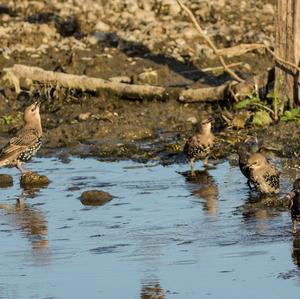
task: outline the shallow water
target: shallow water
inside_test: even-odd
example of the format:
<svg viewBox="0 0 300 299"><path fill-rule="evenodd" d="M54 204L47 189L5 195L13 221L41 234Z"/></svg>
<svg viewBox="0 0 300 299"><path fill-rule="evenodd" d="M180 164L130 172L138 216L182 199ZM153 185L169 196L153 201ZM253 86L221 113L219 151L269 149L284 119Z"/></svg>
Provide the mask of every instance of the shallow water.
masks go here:
<svg viewBox="0 0 300 299"><path fill-rule="evenodd" d="M195 178L189 176L187 165L173 165L166 167L153 164L140 164L129 161L105 163L92 159L73 158L66 164L57 159L37 159L27 166L47 175L52 182L47 188L34 191L24 191L19 187L16 169L4 169L14 175L15 187L0 189L0 298L166 298L222 298L226 295L235 298L299 298L300 284L300 237L293 237L290 233L290 220L288 212L273 209L251 208L252 196L238 168L222 162L207 171L198 171ZM82 192L90 189L101 189L112 194L115 198L105 205L97 207L84 207L78 198ZM286 180L282 185L287 186L292 182Z"/></svg>

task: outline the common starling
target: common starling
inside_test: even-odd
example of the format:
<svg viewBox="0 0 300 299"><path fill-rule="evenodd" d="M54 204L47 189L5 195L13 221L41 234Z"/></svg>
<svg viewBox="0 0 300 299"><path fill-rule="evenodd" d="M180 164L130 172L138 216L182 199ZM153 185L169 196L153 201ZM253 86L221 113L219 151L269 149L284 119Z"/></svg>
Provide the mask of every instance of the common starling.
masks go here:
<svg viewBox="0 0 300 299"><path fill-rule="evenodd" d="M296 180L293 185L293 189L291 193L288 194L288 195L290 199L290 204L289 206L291 215L292 223L292 232L295 233L297 232L297 225L300 221L300 179L296 179Z"/></svg>
<svg viewBox="0 0 300 299"><path fill-rule="evenodd" d="M41 146L42 142L42 131L40 113L39 111L40 107L40 102L35 102L25 109L24 115L24 119L25 125L18 132L15 137L11 138L9 142L4 146L0 152L0 167L2 166L9 165L17 167L22 173L26 172L24 168L22 168L22 164L30 159L38 151Z"/></svg>
<svg viewBox="0 0 300 299"><path fill-rule="evenodd" d="M250 169L250 182L253 183L257 190L261 193L267 194L274 193L279 193L279 173L273 165L269 164L265 156L259 153L254 153L248 158L248 162L247 164Z"/></svg>
<svg viewBox="0 0 300 299"><path fill-rule="evenodd" d="M242 142L237 145L237 151L239 158L239 167L242 173L247 179L247 183L250 188L251 188L250 179L250 169L248 165L248 160L251 155L251 146L246 142Z"/></svg>
<svg viewBox="0 0 300 299"><path fill-rule="evenodd" d="M194 167L195 160L202 160L205 167L208 163L208 158L214 144L214 136L211 130L211 126L212 118L207 118L209 119L205 119L199 123L197 125L194 135L190 137L185 145L184 150L187 156L191 169L192 175L195 171Z"/></svg>

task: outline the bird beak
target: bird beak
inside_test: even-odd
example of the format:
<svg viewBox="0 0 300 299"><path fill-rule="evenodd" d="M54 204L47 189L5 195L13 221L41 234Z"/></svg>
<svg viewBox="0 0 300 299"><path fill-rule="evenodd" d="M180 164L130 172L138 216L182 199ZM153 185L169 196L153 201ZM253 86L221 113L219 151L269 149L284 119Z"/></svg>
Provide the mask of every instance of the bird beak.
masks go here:
<svg viewBox="0 0 300 299"><path fill-rule="evenodd" d="M212 119L214 118L210 116L206 118L204 122L201 123L204 124L212 123L214 119Z"/></svg>
<svg viewBox="0 0 300 299"><path fill-rule="evenodd" d="M250 168L252 168L255 163L254 162L252 163L247 163L247 166Z"/></svg>
<svg viewBox="0 0 300 299"><path fill-rule="evenodd" d="M35 108L40 107L42 103L43 103L47 100L45 99L41 99L35 102Z"/></svg>

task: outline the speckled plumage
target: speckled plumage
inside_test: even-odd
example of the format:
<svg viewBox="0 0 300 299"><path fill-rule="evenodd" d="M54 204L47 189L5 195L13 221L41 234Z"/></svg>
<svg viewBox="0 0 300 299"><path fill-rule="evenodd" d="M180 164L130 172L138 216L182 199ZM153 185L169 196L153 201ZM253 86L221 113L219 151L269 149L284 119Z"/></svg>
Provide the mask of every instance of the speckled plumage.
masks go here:
<svg viewBox="0 0 300 299"><path fill-rule="evenodd" d="M297 179L294 183L293 187L293 191L289 194L290 200L290 205L289 205L292 223L292 232L296 233L297 231L297 225L300 221L300 179Z"/></svg>
<svg viewBox="0 0 300 299"><path fill-rule="evenodd" d="M249 144L245 143L239 143L237 152L239 156L239 167L242 173L247 179L248 184L250 187L250 168L248 165L248 160L251 154L251 149Z"/></svg>
<svg viewBox="0 0 300 299"><path fill-rule="evenodd" d="M250 182L254 184L255 187L259 192L267 194L274 193L276 194L279 193L279 189L280 175L274 166L268 163L267 159L261 154L257 153L251 155L248 159L248 165L250 169Z"/></svg>
<svg viewBox="0 0 300 299"><path fill-rule="evenodd" d="M214 144L214 136L211 130L211 120L205 120L197 125L196 131L195 131L194 135L189 138L185 145L184 150L187 156L187 158L191 167L192 172L194 172L194 162L197 160L204 160L202 164L207 165L208 159Z"/></svg>
<svg viewBox="0 0 300 299"><path fill-rule="evenodd" d="M39 111L39 103L36 102L25 109L24 118L25 124L23 128L17 133L15 137L11 138L7 144L3 147L0 153L0 166L10 165L15 166L22 172L25 170L22 167L22 163L27 162L38 151L41 146L42 142L42 132L40 116Z"/></svg>

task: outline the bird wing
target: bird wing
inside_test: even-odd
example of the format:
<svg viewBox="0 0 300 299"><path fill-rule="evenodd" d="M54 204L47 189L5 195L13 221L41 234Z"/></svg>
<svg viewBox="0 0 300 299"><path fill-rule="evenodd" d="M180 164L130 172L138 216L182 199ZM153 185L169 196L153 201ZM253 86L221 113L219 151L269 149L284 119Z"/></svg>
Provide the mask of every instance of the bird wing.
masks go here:
<svg viewBox="0 0 300 299"><path fill-rule="evenodd" d="M16 157L25 149L34 145L37 141L39 137L39 134L37 130L33 129L27 129L23 128L25 129L20 130L15 137L11 138L9 142L3 147L0 153L0 158L1 160L10 159Z"/></svg>

